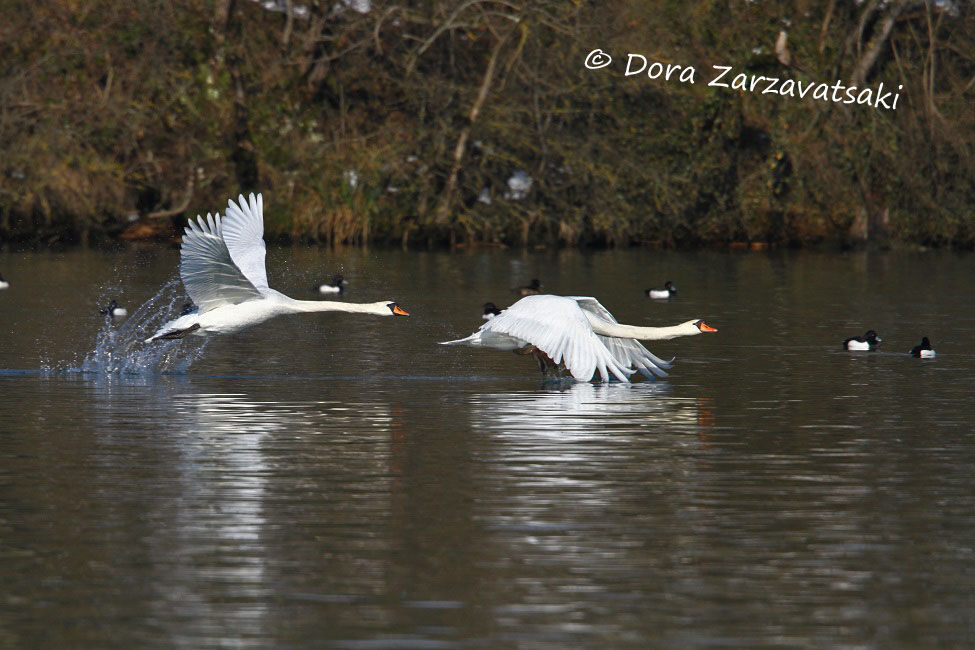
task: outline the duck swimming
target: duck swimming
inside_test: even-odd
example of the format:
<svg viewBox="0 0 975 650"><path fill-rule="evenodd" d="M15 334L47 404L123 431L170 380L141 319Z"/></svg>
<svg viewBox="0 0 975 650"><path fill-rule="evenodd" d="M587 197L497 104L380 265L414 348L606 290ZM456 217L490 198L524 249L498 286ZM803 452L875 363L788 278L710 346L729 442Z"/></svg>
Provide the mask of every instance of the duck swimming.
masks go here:
<svg viewBox="0 0 975 650"><path fill-rule="evenodd" d="M925 335L922 339L920 344L913 347L910 351L911 356L921 358L935 358L936 354L932 348L929 339Z"/></svg>
<svg viewBox="0 0 975 650"><path fill-rule="evenodd" d="M341 274L336 274L329 283L321 284L318 288L318 292L325 294L340 294L344 293L344 288L348 283Z"/></svg>
<svg viewBox="0 0 975 650"><path fill-rule="evenodd" d="M10 285L8 281L6 281L3 277L1 273L0 276L0 290L8 289Z"/></svg>
<svg viewBox="0 0 975 650"><path fill-rule="evenodd" d="M484 304L484 309L482 318L485 320L490 320L496 316L502 313L503 310L499 309L493 302L488 302Z"/></svg>
<svg viewBox="0 0 975 650"><path fill-rule="evenodd" d="M874 330L868 330L863 336L847 338L843 343L844 350L876 350L877 346L882 340Z"/></svg>
<svg viewBox="0 0 975 650"><path fill-rule="evenodd" d="M518 294L524 296L536 295L540 294L542 286L540 282L537 278L533 278L529 285L514 288L512 291Z"/></svg>
<svg viewBox="0 0 975 650"><path fill-rule="evenodd" d="M127 310L124 308L119 306L116 300L112 299L107 307L99 310L100 314L112 317L113 318L119 318L127 316Z"/></svg>
<svg viewBox="0 0 975 650"><path fill-rule="evenodd" d="M655 299L668 299L676 295L677 290L672 281L668 280L665 284L663 288L651 288L645 290L645 295L650 298Z"/></svg>

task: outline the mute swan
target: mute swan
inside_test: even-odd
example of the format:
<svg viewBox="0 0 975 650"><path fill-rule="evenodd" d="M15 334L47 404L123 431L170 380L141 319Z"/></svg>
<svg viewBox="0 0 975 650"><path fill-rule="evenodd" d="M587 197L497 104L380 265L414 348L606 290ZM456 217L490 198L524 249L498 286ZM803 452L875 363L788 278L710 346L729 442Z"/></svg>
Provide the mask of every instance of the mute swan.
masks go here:
<svg viewBox="0 0 975 650"><path fill-rule="evenodd" d="M341 295L344 291L344 287L349 284L340 273L333 276L332 280L328 283L321 284L318 288L318 292L325 294L337 293Z"/></svg>
<svg viewBox="0 0 975 650"><path fill-rule="evenodd" d="M0 276L0 290L8 289L10 285L8 281L6 281L3 277L1 273Z"/></svg>
<svg viewBox="0 0 975 650"><path fill-rule="evenodd" d="M514 288L511 290L523 296L536 295L540 294L542 286L540 282L537 278L533 278L529 285Z"/></svg>
<svg viewBox="0 0 975 650"><path fill-rule="evenodd" d="M208 214L206 220L198 216L197 221L189 221L181 247L180 275L186 291L199 308L164 324L147 342L159 339L178 339L188 335L231 334L279 315L296 313L325 311L370 314L379 316L410 315L394 302L358 303L296 300L268 287L265 265L266 248L263 239L263 195L251 193L249 200L239 195L239 205L230 199L224 219Z"/></svg>
<svg viewBox="0 0 975 650"><path fill-rule="evenodd" d="M483 320L490 320L496 316L502 313L503 310L499 309L493 302L484 303Z"/></svg>
<svg viewBox="0 0 975 650"><path fill-rule="evenodd" d="M852 337L845 340L843 344L845 350L875 350L877 346L882 340L874 330L869 330L861 337Z"/></svg>
<svg viewBox="0 0 975 650"><path fill-rule="evenodd" d="M464 345L514 351L537 356L542 373L549 374L563 366L577 381L590 381L598 370L601 381L608 381L611 375L624 382L637 370L649 378L653 374L663 378L671 364L653 355L638 340L661 340L718 331L701 320L693 320L671 327L642 327L620 324L595 298L538 295L523 298L483 325L472 335L462 339L441 343L445 345Z"/></svg>
<svg viewBox="0 0 975 650"><path fill-rule="evenodd" d="M928 337L923 337L921 343L910 350L910 354L915 357L924 358L935 358L936 354L932 348Z"/></svg>
<svg viewBox="0 0 975 650"><path fill-rule="evenodd" d="M116 318L127 317L128 313L125 308L120 307L115 299L112 299L107 307L100 310L100 314Z"/></svg>
<svg viewBox="0 0 975 650"><path fill-rule="evenodd" d="M667 299L672 297L678 292L672 281L668 280L662 289L658 288L645 289L645 295L650 298L655 299Z"/></svg>

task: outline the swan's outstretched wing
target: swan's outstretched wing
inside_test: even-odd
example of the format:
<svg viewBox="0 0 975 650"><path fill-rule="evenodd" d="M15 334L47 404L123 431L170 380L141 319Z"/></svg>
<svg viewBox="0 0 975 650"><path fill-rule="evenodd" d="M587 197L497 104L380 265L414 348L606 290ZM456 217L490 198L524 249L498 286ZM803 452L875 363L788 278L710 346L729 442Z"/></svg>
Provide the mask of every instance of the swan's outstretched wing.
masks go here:
<svg viewBox="0 0 975 650"><path fill-rule="evenodd" d="M250 283L260 291L268 290L265 262L266 248L263 238L263 201L261 193L255 196L252 192L247 201L242 194L238 199L239 205L232 200L228 200L228 205L222 225L222 235L233 261Z"/></svg>
<svg viewBox="0 0 975 650"><path fill-rule="evenodd" d="M181 246L180 276L187 292L201 313L229 304L235 304L264 297L235 265L223 238L220 216L208 214L206 220L198 216L196 222L189 220Z"/></svg>
<svg viewBox="0 0 975 650"><path fill-rule="evenodd" d="M671 368L673 359L669 362L661 359L652 353L641 343L635 339L609 337L597 335L616 360L625 367L638 371L649 379L652 375L665 378L668 374L664 370ZM578 303L580 308L606 321L614 324L618 322L608 310L592 297L570 297Z"/></svg>
<svg viewBox="0 0 975 650"><path fill-rule="evenodd" d="M472 336L445 344L465 344L474 346L514 348L513 342L533 345L543 352L557 364L563 363L575 379L588 382L598 370L603 381L608 381L611 375L622 381L628 381L627 376L632 373L614 357L593 330L575 300L553 295L536 295L523 298L486 323Z"/></svg>

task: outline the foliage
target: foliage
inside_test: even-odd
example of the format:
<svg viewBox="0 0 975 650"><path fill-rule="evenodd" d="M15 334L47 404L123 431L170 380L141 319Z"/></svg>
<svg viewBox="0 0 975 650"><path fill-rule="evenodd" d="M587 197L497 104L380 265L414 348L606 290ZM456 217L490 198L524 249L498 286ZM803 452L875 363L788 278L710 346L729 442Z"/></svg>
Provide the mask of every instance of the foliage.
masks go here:
<svg viewBox="0 0 975 650"><path fill-rule="evenodd" d="M99 2L3 0L5 20L0 28L0 238L50 242L146 232L172 236L189 215L221 208L228 196L255 189L266 192L268 236L323 243L397 242L405 245L558 244L688 246L751 242L795 244L889 240L962 247L975 245L975 110L975 26L969 5L942 1L685 0L475 0L281 1L277 12L250 0L106 0ZM708 87L715 64L743 73L811 82L858 81L862 87L902 87L897 111ZM697 69L695 84L621 73L628 52ZM616 58L612 69L587 70L581 62L597 46ZM511 188L519 170L531 187Z"/></svg>

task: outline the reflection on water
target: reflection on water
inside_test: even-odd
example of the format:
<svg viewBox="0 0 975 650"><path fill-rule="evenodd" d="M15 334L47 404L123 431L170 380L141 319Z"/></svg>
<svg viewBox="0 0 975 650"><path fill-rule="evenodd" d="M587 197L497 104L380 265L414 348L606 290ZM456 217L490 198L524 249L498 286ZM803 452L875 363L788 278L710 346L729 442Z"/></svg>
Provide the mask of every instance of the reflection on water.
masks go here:
<svg viewBox="0 0 975 650"><path fill-rule="evenodd" d="M159 596L153 603L156 618L173 615L190 623L171 640L179 644L225 645L229 639L257 637L267 626L266 588L265 502L268 467L262 447L295 413L285 408L283 413L248 399L245 395L199 393L173 395L171 414L182 426L174 463L172 488L179 493L175 503L158 504L166 507L167 532L150 551L153 565L165 569L154 580ZM193 561L194 557L219 558L205 572ZM226 602L247 602L244 606L227 607ZM173 562L173 558L184 558L186 562Z"/></svg>
<svg viewBox="0 0 975 650"><path fill-rule="evenodd" d="M398 323L325 314L278 320L197 348L177 342L144 364L137 341L147 313L109 327L94 308L102 301L63 286L73 273L97 287L125 261L132 283L118 285L127 305L180 306L173 251L100 257L90 251L68 262L36 255L4 260L3 269L33 269L49 282L1 296L5 339L0 351L0 647L598 647L967 647L974 635L975 439L971 436L975 307L957 299L973 278L969 257L749 256L631 252L581 255L338 253L331 264L353 280L349 300L401 299L415 315ZM666 382L619 385L541 386L533 365L504 356L443 350L435 344L476 327L483 301L498 301L543 269L545 285L563 294L595 294L623 320L661 324L714 315L720 335L657 343L653 352L678 361ZM320 251L272 249L269 268L287 271L278 286L297 295L321 274ZM870 327L882 332L885 347L871 354L842 354L839 342ZM647 277L673 277L682 295L664 304L641 299ZM922 333L933 337L940 358L923 364L902 354ZM94 372L38 372L37 367L78 368L97 336ZM905 304L901 296L921 289L925 299Z"/></svg>
<svg viewBox="0 0 975 650"><path fill-rule="evenodd" d="M660 579L647 563L647 549L654 537L681 535L680 529L663 531L664 521L682 508L680 495L684 481L698 481L698 455L704 451L713 416L711 401L679 396L665 383L599 385L579 384L562 391L473 394L471 398L471 427L486 434L491 443L484 451L478 517L493 548L489 566L512 585L493 609L496 624L513 640L526 643L573 644L584 638L605 638L634 643L645 637L624 619L608 618L599 614L614 603L635 616L648 619L637 628L653 628L655 616L645 601Z"/></svg>
<svg viewBox="0 0 975 650"><path fill-rule="evenodd" d="M524 436L522 440L533 437L548 440L570 440L577 436L590 439L600 438L605 433L629 433L637 436L641 430L650 430L663 424L671 427L698 423L697 402L694 398L674 397L672 387L665 383L652 382L636 384L569 384L559 389L505 393L486 393L471 395L472 426L496 432L502 436Z"/></svg>

